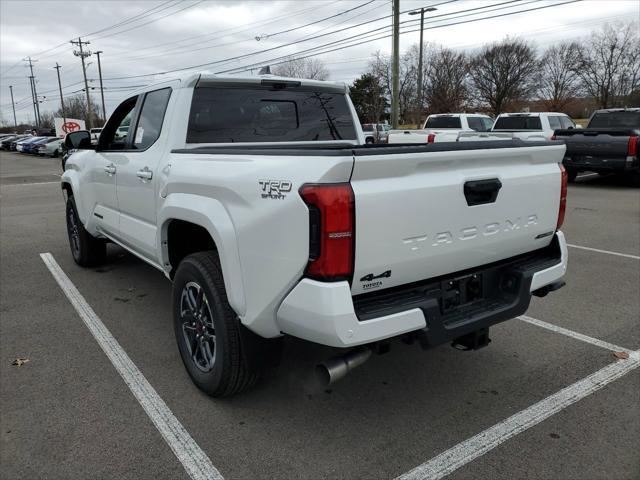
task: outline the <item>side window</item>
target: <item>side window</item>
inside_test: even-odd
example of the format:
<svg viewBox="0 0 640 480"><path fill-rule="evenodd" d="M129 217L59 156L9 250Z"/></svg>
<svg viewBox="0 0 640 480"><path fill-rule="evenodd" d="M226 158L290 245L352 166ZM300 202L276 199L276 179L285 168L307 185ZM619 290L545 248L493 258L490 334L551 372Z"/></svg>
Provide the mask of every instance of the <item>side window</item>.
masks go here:
<svg viewBox="0 0 640 480"><path fill-rule="evenodd" d="M99 137L99 150L121 150L126 148L129 126L134 115L135 107L139 96L135 96L126 100L118 106L109 119L107 123L104 127Z"/></svg>
<svg viewBox="0 0 640 480"><path fill-rule="evenodd" d="M478 132L485 132L488 130L487 129L484 122L482 117L467 117L468 124L471 129Z"/></svg>
<svg viewBox="0 0 640 480"><path fill-rule="evenodd" d="M153 91L146 94L142 107L135 131L128 132L133 138L132 149L140 150L144 150L150 147L159 138L165 113L171 93L171 88L164 88L164 89Z"/></svg>
<svg viewBox="0 0 640 480"><path fill-rule="evenodd" d="M485 117L481 117L481 119L485 127L486 131L491 131L492 128L494 124L494 120L490 118Z"/></svg>
<svg viewBox="0 0 640 480"><path fill-rule="evenodd" d="M563 129L575 128L575 123L568 117L563 116L559 118Z"/></svg>
<svg viewBox="0 0 640 480"><path fill-rule="evenodd" d="M552 130L561 129L562 127L560 120L562 118L558 116L549 116L548 119L550 127Z"/></svg>

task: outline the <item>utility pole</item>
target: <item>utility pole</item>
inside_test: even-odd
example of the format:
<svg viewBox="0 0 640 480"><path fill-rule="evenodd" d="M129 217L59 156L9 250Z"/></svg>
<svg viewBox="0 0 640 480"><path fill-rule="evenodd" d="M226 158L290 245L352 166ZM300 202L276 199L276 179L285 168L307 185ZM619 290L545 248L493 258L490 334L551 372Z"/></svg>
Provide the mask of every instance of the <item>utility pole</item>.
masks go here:
<svg viewBox="0 0 640 480"><path fill-rule="evenodd" d="M30 56L22 61L28 61L31 74L30 78L34 105L34 110L36 126L39 127L40 125L40 120L39 103L37 95L36 82L35 77L33 71L33 61Z"/></svg>
<svg viewBox="0 0 640 480"><path fill-rule="evenodd" d="M91 55L90 51L83 51L83 45L87 45L91 42L83 42L79 36L77 41L69 41L74 45L78 45L79 50L74 50L73 54L81 58L84 81L87 100L87 129L91 129L91 104L90 95L86 73L85 58Z"/></svg>
<svg viewBox="0 0 640 480"><path fill-rule="evenodd" d="M15 109L14 98L13 94L12 87L11 84L9 87L10 89L12 105L14 119L14 123L16 130L17 128L17 123Z"/></svg>
<svg viewBox="0 0 640 480"><path fill-rule="evenodd" d="M63 119L63 125L66 124L66 117L64 103L62 90L60 74L59 70L61 67L56 61L56 65L54 68L56 69L59 88L61 107Z"/></svg>
<svg viewBox="0 0 640 480"><path fill-rule="evenodd" d="M95 53L97 57L98 63L99 77L100 85L101 99L102 101L103 119L105 123L107 119L106 115L106 111L104 97L103 84L101 70L100 54L104 52L102 51L96 51Z"/></svg>
<svg viewBox="0 0 640 480"><path fill-rule="evenodd" d="M392 97L391 101L392 107L391 116L392 128L397 130L399 121L399 4L400 0L393 0L393 40L392 44L393 48L392 69Z"/></svg>
<svg viewBox="0 0 640 480"><path fill-rule="evenodd" d="M420 14L420 37L419 52L418 75L417 91L418 117L419 115L418 123L420 123L422 116L422 95L423 77L422 79L423 71L423 37L424 15L425 12L431 12L437 10L435 7L430 7L426 8L422 8L419 10L409 12L409 15L413 15Z"/></svg>
<svg viewBox="0 0 640 480"><path fill-rule="evenodd" d="M34 87L33 76L29 76L30 86L32 98L34 113L34 117L35 119L34 121L37 125L37 110L36 108L37 100L34 94Z"/></svg>

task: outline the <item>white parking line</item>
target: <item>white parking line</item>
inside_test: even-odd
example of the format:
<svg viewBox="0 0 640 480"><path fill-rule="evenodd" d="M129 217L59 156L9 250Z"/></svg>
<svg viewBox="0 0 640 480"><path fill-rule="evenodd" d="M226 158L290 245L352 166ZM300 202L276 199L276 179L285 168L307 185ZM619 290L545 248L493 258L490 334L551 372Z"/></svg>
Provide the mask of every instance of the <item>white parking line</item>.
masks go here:
<svg viewBox="0 0 640 480"><path fill-rule="evenodd" d="M23 183L7 184L3 184L2 187L21 186L30 186L39 185L56 184L60 185L60 181L51 181L47 182L43 182Z"/></svg>
<svg viewBox="0 0 640 480"><path fill-rule="evenodd" d="M617 352L626 352L632 355L636 354L632 350L615 345L608 342L591 337L553 324L549 323L524 315L517 317L520 320L557 333L600 347L606 349Z"/></svg>
<svg viewBox="0 0 640 480"><path fill-rule="evenodd" d="M493 449L511 438L536 425L553 415L597 391L612 382L639 367L638 352L634 352L634 356L624 360L619 360L586 377L531 406L517 413L503 421L445 451L427 462L400 476L397 480L405 480L424 479L435 480L440 479Z"/></svg>
<svg viewBox="0 0 640 480"><path fill-rule="evenodd" d="M223 480L222 474L213 466L211 461L176 418L169 408L122 348L61 268L50 253L42 253L40 256L60 287L115 368L192 479L197 480Z"/></svg>
<svg viewBox="0 0 640 480"><path fill-rule="evenodd" d="M606 254L623 257L640 260L640 256L604 250L588 247L570 244L567 244L568 247L590 251Z"/></svg>

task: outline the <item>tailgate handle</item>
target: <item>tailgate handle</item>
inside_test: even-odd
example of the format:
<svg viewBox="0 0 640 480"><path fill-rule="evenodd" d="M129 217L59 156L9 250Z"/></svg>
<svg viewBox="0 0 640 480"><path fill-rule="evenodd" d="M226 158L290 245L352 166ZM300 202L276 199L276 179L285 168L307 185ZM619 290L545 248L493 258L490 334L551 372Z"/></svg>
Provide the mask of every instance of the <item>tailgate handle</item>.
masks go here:
<svg viewBox="0 0 640 480"><path fill-rule="evenodd" d="M498 178L491 179L470 181L465 182L464 187L464 193L468 206L480 205L495 202L502 184Z"/></svg>

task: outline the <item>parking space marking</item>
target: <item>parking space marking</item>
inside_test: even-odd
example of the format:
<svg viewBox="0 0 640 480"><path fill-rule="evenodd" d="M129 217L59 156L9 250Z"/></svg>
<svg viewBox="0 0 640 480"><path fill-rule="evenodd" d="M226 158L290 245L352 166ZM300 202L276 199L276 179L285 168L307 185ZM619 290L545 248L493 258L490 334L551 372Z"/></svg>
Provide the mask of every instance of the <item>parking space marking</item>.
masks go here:
<svg viewBox="0 0 640 480"><path fill-rule="evenodd" d="M56 184L60 185L60 181L50 181L48 182L42 182L26 183L6 184L2 184L3 188L7 187L16 186L32 186L39 185Z"/></svg>
<svg viewBox="0 0 640 480"><path fill-rule="evenodd" d="M571 244L567 244L568 247L589 251L623 257L640 260L640 256L630 254L626 254L622 253L599 249Z"/></svg>
<svg viewBox="0 0 640 480"><path fill-rule="evenodd" d="M549 323L524 315L517 317L520 320L531 324L581 341L609 350L616 352L624 351L632 355L636 354L630 349L615 345L608 342L591 337L565 328Z"/></svg>
<svg viewBox="0 0 640 480"><path fill-rule="evenodd" d="M192 438L120 345L67 276L50 253L42 253L40 256L58 284L93 336L142 407L192 479L197 480L223 480L222 476L205 453Z"/></svg>
<svg viewBox="0 0 640 480"><path fill-rule="evenodd" d="M409 480L424 479L435 480L440 479L493 449L515 436L536 425L573 404L601 389L610 383L632 371L640 366L638 358L640 351L635 351L633 356L625 360L619 360L606 366L594 373L527 408L515 414L503 421L445 451L427 462L400 476L396 480Z"/></svg>

